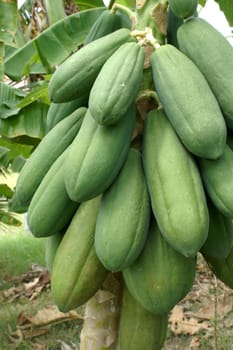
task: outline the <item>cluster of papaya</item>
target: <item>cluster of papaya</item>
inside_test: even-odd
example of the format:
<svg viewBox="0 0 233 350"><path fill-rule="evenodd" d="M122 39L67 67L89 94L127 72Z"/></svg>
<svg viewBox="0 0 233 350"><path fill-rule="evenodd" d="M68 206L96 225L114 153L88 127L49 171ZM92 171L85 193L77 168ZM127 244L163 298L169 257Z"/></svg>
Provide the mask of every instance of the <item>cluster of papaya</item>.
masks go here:
<svg viewBox="0 0 233 350"><path fill-rule="evenodd" d="M53 297L61 311L67 311L88 301L102 285L108 273L121 271L125 286L119 328L121 350L136 349L161 349L166 336L168 313L190 290L195 278L197 253L201 252L216 276L233 289L233 139L231 135L233 128L233 49L226 39L207 22L193 15L197 7L197 1L170 0L169 7L181 22L177 34L178 47L168 41L155 49L150 57L150 73L159 102L159 108L149 110L140 135L138 132L138 120L142 121L136 102L143 83L145 52L144 48L128 28L122 28L120 16L106 9L92 27L83 46L63 62L53 74L49 84L49 95L52 101L47 116L47 133L25 164L19 176L12 204L14 211L27 211L30 230L35 237L47 237L46 256L48 266L51 271L51 286ZM134 143L136 133L141 142Z"/></svg>

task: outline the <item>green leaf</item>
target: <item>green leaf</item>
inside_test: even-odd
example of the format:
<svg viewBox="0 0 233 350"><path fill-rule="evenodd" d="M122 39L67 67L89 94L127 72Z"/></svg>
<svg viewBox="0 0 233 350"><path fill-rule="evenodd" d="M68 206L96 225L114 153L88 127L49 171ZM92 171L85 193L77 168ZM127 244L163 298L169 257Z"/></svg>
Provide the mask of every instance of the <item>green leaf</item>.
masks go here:
<svg viewBox="0 0 233 350"><path fill-rule="evenodd" d="M86 0L80 1L78 0L76 1L80 10L81 11L82 11L95 8L97 7L101 7L105 6L103 1L101 0L85 1Z"/></svg>
<svg viewBox="0 0 233 350"><path fill-rule="evenodd" d="M28 158L31 154L33 150L34 146L30 145L25 145L17 143L17 140L15 139L9 139L2 137L0 139L0 145L1 149L4 149L8 152L4 154L7 154L10 161L11 161L19 156L21 156L25 158Z"/></svg>
<svg viewBox="0 0 233 350"><path fill-rule="evenodd" d="M42 80L44 81L38 82L38 84L34 87L30 90L30 91L17 105L18 108L23 108L39 100L44 103L49 104L48 89L48 81Z"/></svg>
<svg viewBox="0 0 233 350"><path fill-rule="evenodd" d="M206 3L207 0L199 0L199 4L204 7Z"/></svg>
<svg viewBox="0 0 233 350"><path fill-rule="evenodd" d="M48 28L34 39L21 48L13 52L9 55L5 61L5 74L9 76L12 79L17 81L20 80L31 71L31 66L40 63L40 57L45 57L46 59L46 64L54 68L64 60L82 44L89 30L94 22L105 8L96 8L94 9L88 10L73 14L57 22ZM39 57L38 51L39 50L40 55Z"/></svg>
<svg viewBox="0 0 233 350"><path fill-rule="evenodd" d="M2 81L4 77L4 62L5 50L5 46L4 42L0 41L0 81Z"/></svg>
<svg viewBox="0 0 233 350"><path fill-rule="evenodd" d="M65 9L64 8L64 4L63 0L57 0L55 5L55 1L53 0L45 0L45 4L46 10L48 17L50 25L55 23L59 20L65 17L66 17Z"/></svg>
<svg viewBox="0 0 233 350"><path fill-rule="evenodd" d="M12 213L8 212L8 206L7 201L2 201L4 200L0 201L0 218L1 228L2 230L2 225L19 226L23 225L21 221L17 219L16 215L15 215Z"/></svg>
<svg viewBox="0 0 233 350"><path fill-rule="evenodd" d="M13 139L15 140L8 139L1 137L0 140L0 168L8 169L10 165L12 171L15 172L20 172L21 169L25 162L27 158L29 158L33 151L34 147L34 145L25 145L17 143L18 139Z"/></svg>
<svg viewBox="0 0 233 350"><path fill-rule="evenodd" d="M22 90L14 88L8 84L6 84L2 82L0 82L0 117L1 119L5 119L12 116L12 115L16 115L19 111L19 107L17 107L17 103L18 103L22 100L25 95L25 94Z"/></svg>
<svg viewBox="0 0 233 350"><path fill-rule="evenodd" d="M215 0L219 5L221 10L223 11L228 21L230 26L233 26L233 1L231 0Z"/></svg>
<svg viewBox="0 0 233 350"><path fill-rule="evenodd" d="M11 167L12 171L19 172L21 169L25 161L31 154L34 148L34 146L30 145L23 145L12 141L12 140L1 137L0 140L0 168L8 169L11 164Z"/></svg>
<svg viewBox="0 0 233 350"><path fill-rule="evenodd" d="M18 16L17 1L15 0L0 0L0 41L2 41L7 44L9 44L13 43L16 31L17 31L17 20Z"/></svg>
<svg viewBox="0 0 233 350"><path fill-rule="evenodd" d="M48 109L48 105L40 102L35 102L20 110L19 114L10 118L0 120L0 134L10 138L13 138L26 135L33 138L41 139L45 134L45 123Z"/></svg>
<svg viewBox="0 0 233 350"><path fill-rule="evenodd" d="M0 194L1 198L3 196L7 198L11 198L12 197L14 192L12 190L7 184L4 184L0 183Z"/></svg>

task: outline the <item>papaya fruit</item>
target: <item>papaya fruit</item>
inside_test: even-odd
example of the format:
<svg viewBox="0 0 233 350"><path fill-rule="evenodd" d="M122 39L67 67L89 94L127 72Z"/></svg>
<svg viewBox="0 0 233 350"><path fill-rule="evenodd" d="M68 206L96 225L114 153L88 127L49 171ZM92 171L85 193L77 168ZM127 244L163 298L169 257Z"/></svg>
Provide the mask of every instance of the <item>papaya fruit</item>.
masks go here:
<svg viewBox="0 0 233 350"><path fill-rule="evenodd" d="M22 204L19 200L18 195L17 197L16 192L14 192L13 196L8 201L8 205L9 211L19 213L26 213L28 209L29 204Z"/></svg>
<svg viewBox="0 0 233 350"><path fill-rule="evenodd" d="M196 257L187 258L172 248L166 241L161 234L155 221L153 219L152 221L149 233L146 243L142 252L136 261L129 267L123 271L123 275L126 286L132 296L147 310L152 313L159 314L164 314L169 312L179 301L183 299L190 290L194 282L196 267Z"/></svg>
<svg viewBox="0 0 233 350"><path fill-rule="evenodd" d="M48 171L54 162L72 142L76 136L81 126L86 110L84 106L75 111L68 117L59 123L44 137L31 155L27 160L22 169L17 180L15 192L19 202L25 205L29 205L30 201L45 175Z"/></svg>
<svg viewBox="0 0 233 350"><path fill-rule="evenodd" d="M81 107L86 107L88 103L88 96L83 96L80 98L69 102L59 103L54 103L52 102L49 107L46 119L46 133L47 133L53 128L62 120L68 116L73 112Z"/></svg>
<svg viewBox="0 0 233 350"><path fill-rule="evenodd" d="M206 80L194 63L174 46L168 44L162 46L153 53L150 59L155 88L166 114L181 140L189 151L195 155L200 157L214 159L218 158L222 155L226 141L226 127L224 119L219 106Z"/></svg>
<svg viewBox="0 0 233 350"><path fill-rule="evenodd" d="M170 7L168 8L167 23L167 43L172 45L178 48L177 33L178 28L183 24L183 19L179 17L174 14Z"/></svg>
<svg viewBox="0 0 233 350"><path fill-rule="evenodd" d="M63 62L53 74L48 86L48 91L51 101L56 103L67 102L87 94L90 90L101 68L107 59L123 44L133 40L130 34L130 30L125 27L114 32L96 40L95 40L81 48Z"/></svg>
<svg viewBox="0 0 233 350"><path fill-rule="evenodd" d="M232 289L233 289L233 247L232 245L230 252L226 258L225 259L221 259L209 256L210 255L204 254L203 255L203 256L208 265L210 269L218 279L222 281L225 285Z"/></svg>
<svg viewBox="0 0 233 350"><path fill-rule="evenodd" d="M232 175L233 171L233 152L227 144L224 149L224 153L219 159L215 160L204 159L202 158L199 159L200 173L204 183L205 188L209 196L216 207L225 215L233 219L233 179Z"/></svg>
<svg viewBox="0 0 233 350"><path fill-rule="evenodd" d="M166 338L167 331L168 325L168 314L163 314L157 315L150 312L143 308L130 294L126 287L125 287L123 291L123 297L120 315L119 328L119 341L121 350L161 350Z"/></svg>
<svg viewBox="0 0 233 350"><path fill-rule="evenodd" d="M154 215L164 237L172 247L185 256L195 256L202 246L207 238L209 226L209 217L206 199L200 174L195 162L191 154L186 149L179 139L163 110L160 109L149 112L146 120L143 137L143 161L144 169Z"/></svg>
<svg viewBox="0 0 233 350"><path fill-rule="evenodd" d="M51 274L53 262L59 245L64 235L65 231L62 230L62 231L56 233L46 238L45 245L45 263L48 270Z"/></svg>
<svg viewBox="0 0 233 350"><path fill-rule="evenodd" d="M145 56L143 48L135 42L126 43L116 50L112 55L105 63L101 69L91 89L89 99L89 106L90 112L95 120L102 125L112 125L119 121L125 114L129 107L134 101L143 77L143 68Z"/></svg>
<svg viewBox="0 0 233 350"><path fill-rule="evenodd" d="M63 313L80 306L89 300L96 292L100 287L106 277L108 272L100 262L96 254L94 244L94 236L97 214L101 198L100 196L91 200L81 204L73 217L57 250L53 264L51 278L51 292L57 306Z"/></svg>
<svg viewBox="0 0 233 350"><path fill-rule="evenodd" d="M233 129L233 103L232 99L233 91L233 47L223 35L209 23L205 20L201 18L192 18L183 24L179 29L177 35L180 50L192 60L205 77L217 100L221 108L229 128Z"/></svg>
<svg viewBox="0 0 233 350"><path fill-rule="evenodd" d="M168 0L168 2L169 6L177 17L186 18L193 16L197 8L198 4L198 0Z"/></svg>
<svg viewBox="0 0 233 350"><path fill-rule="evenodd" d="M148 233L150 214L150 206L147 188L141 162L141 154L135 149L130 149L127 159L120 171L117 177L109 188L104 192L97 217L97 221L95 235L95 246L97 255L105 267L111 271L120 271L131 265L136 259L142 251Z"/></svg>
<svg viewBox="0 0 233 350"><path fill-rule="evenodd" d="M232 219L228 217L223 215L209 199L208 201L208 208L210 220L208 235L207 239L201 249L202 253L215 258L220 259L225 259L230 252L231 248L233 244L233 223Z"/></svg>
<svg viewBox="0 0 233 350"><path fill-rule="evenodd" d="M52 165L44 177L33 196L28 209L28 224L32 234L36 237L46 237L56 233L66 227L72 217L78 206L78 204L70 199L66 191L64 181L64 164L69 148L62 153Z"/></svg>
<svg viewBox="0 0 233 350"><path fill-rule="evenodd" d="M120 16L108 9L105 9L93 24L90 30L89 31L84 43L84 45L86 45L93 41L98 39L115 31L121 28L121 20Z"/></svg>
<svg viewBox="0 0 233 350"><path fill-rule="evenodd" d="M89 108L86 114L83 123L77 136L72 143L65 165L65 183L67 191L71 199L78 202L82 202L92 198L102 193L111 185L125 161L129 150L135 122L135 107L131 106L127 112L125 117L116 124L108 127L99 125L94 119L90 113Z"/></svg>

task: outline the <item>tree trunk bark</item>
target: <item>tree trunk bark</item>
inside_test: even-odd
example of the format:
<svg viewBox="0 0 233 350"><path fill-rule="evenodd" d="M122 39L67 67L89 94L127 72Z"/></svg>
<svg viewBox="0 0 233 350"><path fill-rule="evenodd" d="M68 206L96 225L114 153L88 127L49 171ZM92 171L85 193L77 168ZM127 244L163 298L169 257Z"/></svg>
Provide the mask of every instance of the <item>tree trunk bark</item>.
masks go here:
<svg viewBox="0 0 233 350"><path fill-rule="evenodd" d="M120 311L123 281L121 274L115 274L109 273L102 287L87 303L84 316L84 322L80 337L80 350L119 350L119 346L117 345L118 331L118 323Z"/></svg>

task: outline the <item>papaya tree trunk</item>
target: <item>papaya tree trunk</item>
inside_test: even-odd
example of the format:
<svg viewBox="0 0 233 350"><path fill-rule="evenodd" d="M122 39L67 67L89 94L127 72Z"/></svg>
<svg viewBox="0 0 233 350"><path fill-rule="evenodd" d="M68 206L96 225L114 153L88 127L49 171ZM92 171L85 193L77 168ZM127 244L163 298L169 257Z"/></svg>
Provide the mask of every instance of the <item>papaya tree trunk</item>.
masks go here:
<svg viewBox="0 0 233 350"><path fill-rule="evenodd" d="M122 274L115 274L109 273L101 289L87 302L84 317L84 322L80 337L80 350L100 350L104 349L113 350L120 350L117 344L118 330L118 320L119 320L123 281L121 275Z"/></svg>

